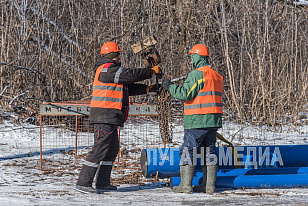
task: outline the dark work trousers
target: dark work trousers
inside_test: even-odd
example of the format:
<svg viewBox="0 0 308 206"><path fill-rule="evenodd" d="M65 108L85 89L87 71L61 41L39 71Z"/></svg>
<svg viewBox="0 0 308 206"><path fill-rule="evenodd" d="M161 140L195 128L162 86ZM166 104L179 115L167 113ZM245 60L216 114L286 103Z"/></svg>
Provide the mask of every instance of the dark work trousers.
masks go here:
<svg viewBox="0 0 308 206"><path fill-rule="evenodd" d="M184 142L182 146L181 145L180 154L181 160L180 165L190 165L194 164L194 159L197 160L197 159L196 155L194 155L194 148L196 148L195 150L195 154L203 154L202 153L203 150L204 157L203 155L204 164L209 165L214 165L218 162L215 163L215 158L212 157L216 156L216 135L218 128L200 128L196 129L188 129L184 130Z"/></svg>
<svg viewBox="0 0 308 206"><path fill-rule="evenodd" d="M100 165L112 165L114 161L117 156L119 150L118 129L118 125L104 124L94 124L94 145L91 151L84 162L78 179L77 184L82 186L91 187L95 174Z"/></svg>

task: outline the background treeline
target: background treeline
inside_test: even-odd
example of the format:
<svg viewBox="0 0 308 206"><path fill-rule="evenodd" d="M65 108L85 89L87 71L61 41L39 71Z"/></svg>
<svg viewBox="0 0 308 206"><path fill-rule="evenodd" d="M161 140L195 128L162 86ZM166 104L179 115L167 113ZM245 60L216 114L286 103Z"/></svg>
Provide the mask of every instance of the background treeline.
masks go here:
<svg viewBox="0 0 308 206"><path fill-rule="evenodd" d="M298 117L298 111L307 103L308 71L308 11L307 6L301 6L281 0L213 0L202 1L192 0L37 0L0 0L0 98L2 115L17 115L23 119L36 116L41 102L46 102L90 99L94 72L92 72L95 61L99 59L100 48L105 41L116 41L123 51L122 62L125 67L143 67L141 57L133 53L130 46L148 36L155 35L159 41L157 47L163 60L161 64L166 78L176 78L186 74L192 70L188 53L193 44L204 43L210 48L210 65L224 77L224 111L231 119L254 123L265 123L273 126L278 125L289 116ZM141 97L145 102L149 95ZM135 98L134 101L142 100Z"/></svg>

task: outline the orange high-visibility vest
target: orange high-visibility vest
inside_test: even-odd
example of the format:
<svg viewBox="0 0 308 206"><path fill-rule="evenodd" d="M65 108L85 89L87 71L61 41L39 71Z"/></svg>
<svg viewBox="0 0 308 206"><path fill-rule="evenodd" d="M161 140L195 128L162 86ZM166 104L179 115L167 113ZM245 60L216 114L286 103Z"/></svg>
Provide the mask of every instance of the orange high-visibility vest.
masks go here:
<svg viewBox="0 0 308 206"><path fill-rule="evenodd" d="M198 94L193 100L189 101L185 101L184 106L184 111L185 115L195 115L202 114L219 113L223 114L222 107L222 97L223 81L223 77L220 75L218 73L208 66L204 66L197 69L198 70L203 72L203 79L202 79L198 81L204 82L204 88L199 91Z"/></svg>
<svg viewBox="0 0 308 206"><path fill-rule="evenodd" d="M101 72L107 72L108 67L113 63L106 63L97 68L94 80L93 87L92 99L91 102L90 107L106 108L122 110L123 94L123 84L111 83L103 83L99 81L99 76Z"/></svg>

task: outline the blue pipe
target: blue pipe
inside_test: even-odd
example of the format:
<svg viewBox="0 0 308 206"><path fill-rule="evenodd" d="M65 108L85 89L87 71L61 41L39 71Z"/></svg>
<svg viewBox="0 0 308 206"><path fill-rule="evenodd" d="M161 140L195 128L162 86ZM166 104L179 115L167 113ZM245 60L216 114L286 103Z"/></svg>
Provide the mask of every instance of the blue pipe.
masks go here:
<svg viewBox="0 0 308 206"><path fill-rule="evenodd" d="M222 169L218 170L217 175L218 176L231 176L250 175L269 175L288 174L308 174L308 167L287 167L285 168L270 168L250 169ZM203 173L200 171L196 171L195 174L195 176L203 176Z"/></svg>
<svg viewBox="0 0 308 206"><path fill-rule="evenodd" d="M218 176L216 180L216 187L219 188L276 188L289 188L301 186L308 186L308 175L304 174L291 174L285 175L249 175L243 176L245 175L235 176ZM179 185L181 181L181 177L171 177L170 184L172 188ZM193 179L193 186L198 185L202 182L202 176L195 176Z"/></svg>
<svg viewBox="0 0 308 206"><path fill-rule="evenodd" d="M285 174L283 175L253 175L241 176L233 177L231 176L217 177L216 183L216 187L219 188L240 188L244 187L245 188L277 188L275 187L289 188L301 186L308 186L308 175L298 174ZM199 180L200 184L202 180Z"/></svg>
<svg viewBox="0 0 308 206"><path fill-rule="evenodd" d="M269 168L249 169L224 169L218 170L217 176L230 176L249 175L269 175L288 174L308 174L308 167L282 167L278 168Z"/></svg>
<svg viewBox="0 0 308 206"><path fill-rule="evenodd" d="M302 167L298 169L297 173L300 174L308 174L308 167Z"/></svg>
<svg viewBox="0 0 308 206"><path fill-rule="evenodd" d="M308 167L308 145L276 145L272 146L254 146L256 147L248 146L236 147L237 152L232 152L231 147L218 147L216 148L218 163L218 168L222 170L227 169L243 168L250 169L255 167L259 168L273 168L296 167ZM180 168L179 163L180 163L179 148L156 148L152 149L144 149L141 153L141 164L142 172L145 177L155 176L158 172L158 177L163 178L175 176L179 176L179 172ZM202 171L201 161L198 157L195 172ZM234 154L238 154L242 156L237 160L242 165L236 165L234 161ZM239 176L241 172L245 174L256 173L255 169L248 171L237 171ZM291 173L295 175L295 172Z"/></svg>

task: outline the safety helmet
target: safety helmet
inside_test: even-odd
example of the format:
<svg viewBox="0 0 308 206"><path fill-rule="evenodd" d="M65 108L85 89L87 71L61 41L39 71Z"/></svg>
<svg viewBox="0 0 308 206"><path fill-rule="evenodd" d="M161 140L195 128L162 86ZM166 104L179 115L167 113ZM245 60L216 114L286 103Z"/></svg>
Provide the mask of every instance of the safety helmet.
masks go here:
<svg viewBox="0 0 308 206"><path fill-rule="evenodd" d="M120 50L119 45L117 43L113 42L106 42L106 44L105 42L101 48L101 53L102 55L107 54L113 52L122 52L122 50Z"/></svg>
<svg viewBox="0 0 308 206"><path fill-rule="evenodd" d="M205 45L201 44L196 44L198 45L193 46L191 50L188 54L198 54L202 56L209 56L209 51L207 47Z"/></svg>

